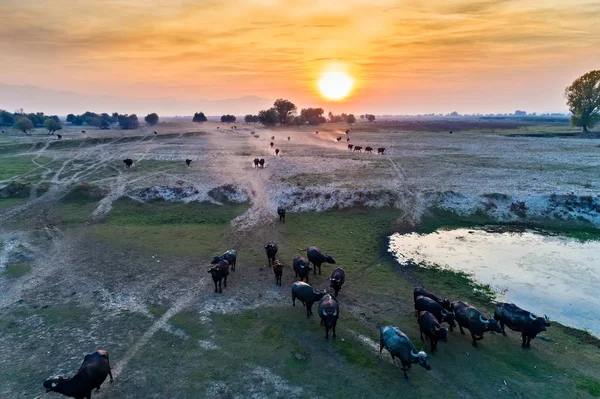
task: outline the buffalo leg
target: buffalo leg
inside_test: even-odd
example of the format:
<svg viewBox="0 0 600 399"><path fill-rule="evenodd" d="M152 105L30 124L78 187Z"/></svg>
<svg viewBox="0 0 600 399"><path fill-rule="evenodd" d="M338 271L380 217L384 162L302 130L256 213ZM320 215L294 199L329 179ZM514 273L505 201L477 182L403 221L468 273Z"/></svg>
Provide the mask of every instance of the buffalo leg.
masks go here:
<svg viewBox="0 0 600 399"><path fill-rule="evenodd" d="M403 370L404 377L407 381L409 379L407 373L406 374L407 369L406 366L405 368L403 364L402 370Z"/></svg>
<svg viewBox="0 0 600 399"><path fill-rule="evenodd" d="M471 333L472 338L472 342L473 346L477 347L477 343L476 341L478 340L475 335L476 334Z"/></svg>
<svg viewBox="0 0 600 399"><path fill-rule="evenodd" d="M431 352L434 353L435 353L437 345L437 341L434 339L430 339L431 345Z"/></svg>
<svg viewBox="0 0 600 399"><path fill-rule="evenodd" d="M215 293L219 292L218 291L217 285L217 281L214 281L215 287Z"/></svg>
<svg viewBox="0 0 600 399"><path fill-rule="evenodd" d="M328 328L327 324L325 324L326 334L326 335L325 339L328 340L329 338L328 339L329 335L329 326Z"/></svg>
<svg viewBox="0 0 600 399"><path fill-rule="evenodd" d="M522 333L522 348L526 348L527 344L526 345L527 339L525 333Z"/></svg>
<svg viewBox="0 0 600 399"><path fill-rule="evenodd" d="M227 287L227 275L225 275L224 280L224 286Z"/></svg>
<svg viewBox="0 0 600 399"><path fill-rule="evenodd" d="M502 334L506 337L505 327L505 323L502 321L500 321L500 326L502 330Z"/></svg>
<svg viewBox="0 0 600 399"><path fill-rule="evenodd" d="M333 339L335 340L337 338L336 333L336 327L337 321L334 321L332 328L333 334Z"/></svg>
<svg viewBox="0 0 600 399"><path fill-rule="evenodd" d="M219 293L222 293L221 280L219 280Z"/></svg>
<svg viewBox="0 0 600 399"><path fill-rule="evenodd" d="M294 308L295 306L295 299L296 299L295 295L292 295L292 301Z"/></svg>
<svg viewBox="0 0 600 399"><path fill-rule="evenodd" d="M312 304L310 305L307 304L306 307L307 314L307 318L309 318L312 313L311 310Z"/></svg>
<svg viewBox="0 0 600 399"><path fill-rule="evenodd" d="M421 341L424 341L423 335L423 331L424 330L420 329L420 335Z"/></svg>

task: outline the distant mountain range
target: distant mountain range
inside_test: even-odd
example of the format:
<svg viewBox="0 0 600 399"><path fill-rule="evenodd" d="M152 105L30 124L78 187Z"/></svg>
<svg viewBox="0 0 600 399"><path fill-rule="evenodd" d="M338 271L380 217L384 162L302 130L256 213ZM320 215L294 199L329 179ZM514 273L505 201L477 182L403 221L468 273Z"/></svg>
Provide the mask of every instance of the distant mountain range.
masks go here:
<svg viewBox="0 0 600 399"><path fill-rule="evenodd" d="M27 112L42 112L49 114L65 115L69 113L80 114L86 111L103 112L135 113L141 115L145 115L151 112L156 112L162 116L191 115L201 111L208 115L235 114L233 115L255 114L260 110L272 106L274 100L264 98L256 96L245 96L237 98L211 101L202 99L191 101L172 98L130 98L52 90L29 85L13 85L0 83L0 108L13 112L17 109L23 108Z"/></svg>

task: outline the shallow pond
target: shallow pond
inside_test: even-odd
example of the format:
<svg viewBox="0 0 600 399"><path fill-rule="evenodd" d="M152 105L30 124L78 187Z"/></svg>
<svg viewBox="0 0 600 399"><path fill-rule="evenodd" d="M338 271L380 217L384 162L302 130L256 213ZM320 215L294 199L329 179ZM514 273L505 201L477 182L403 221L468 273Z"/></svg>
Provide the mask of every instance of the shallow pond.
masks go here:
<svg viewBox="0 0 600 399"><path fill-rule="evenodd" d="M547 314L550 318L569 326L587 330L600 337L600 241L583 242L563 237L544 235L533 232L493 232L481 230L456 229L452 230L440 230L430 234L393 234L390 239L390 250L401 263L410 260L429 263L469 273L475 280L492 286L496 291L499 300L510 302L539 315Z"/></svg>

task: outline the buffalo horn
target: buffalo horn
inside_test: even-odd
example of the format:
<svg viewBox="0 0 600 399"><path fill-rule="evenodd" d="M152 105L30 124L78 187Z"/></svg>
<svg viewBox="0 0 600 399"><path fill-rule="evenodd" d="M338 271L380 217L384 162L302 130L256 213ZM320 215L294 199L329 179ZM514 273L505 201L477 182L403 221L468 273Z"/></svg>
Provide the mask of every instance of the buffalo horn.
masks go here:
<svg viewBox="0 0 600 399"><path fill-rule="evenodd" d="M482 323L487 325L489 322L489 320L484 320L482 316L480 315L479 319L480 323L481 321Z"/></svg>
<svg viewBox="0 0 600 399"><path fill-rule="evenodd" d="M417 354L413 353L413 351L411 348L411 353L410 351L412 357L418 358L418 352Z"/></svg>
<svg viewBox="0 0 600 399"><path fill-rule="evenodd" d="M529 314L529 318L534 321L536 320L536 317L530 313Z"/></svg>
<svg viewBox="0 0 600 399"><path fill-rule="evenodd" d="M327 312L324 310L322 311L323 315L323 316L327 316Z"/></svg>

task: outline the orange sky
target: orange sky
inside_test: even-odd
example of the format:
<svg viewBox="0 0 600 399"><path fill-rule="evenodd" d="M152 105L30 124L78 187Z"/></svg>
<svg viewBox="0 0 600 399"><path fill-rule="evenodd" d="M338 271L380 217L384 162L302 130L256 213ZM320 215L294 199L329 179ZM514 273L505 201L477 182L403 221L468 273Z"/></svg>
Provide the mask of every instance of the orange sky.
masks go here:
<svg viewBox="0 0 600 399"><path fill-rule="evenodd" d="M188 104L196 99L214 100L254 95L270 99L285 97L302 106L319 105L327 109L378 113L479 112L546 111L566 111L563 88L581 74L600 67L600 0L493 0L471 1L447 0L347 0L339 1L317 0L252 0L248 1L134 0L0 0L0 55L0 83L20 85L27 84L50 89L131 98L168 98ZM357 82L353 95L341 103L328 103L315 91L317 76L332 60L347 65ZM0 108L5 100L0 94Z"/></svg>

